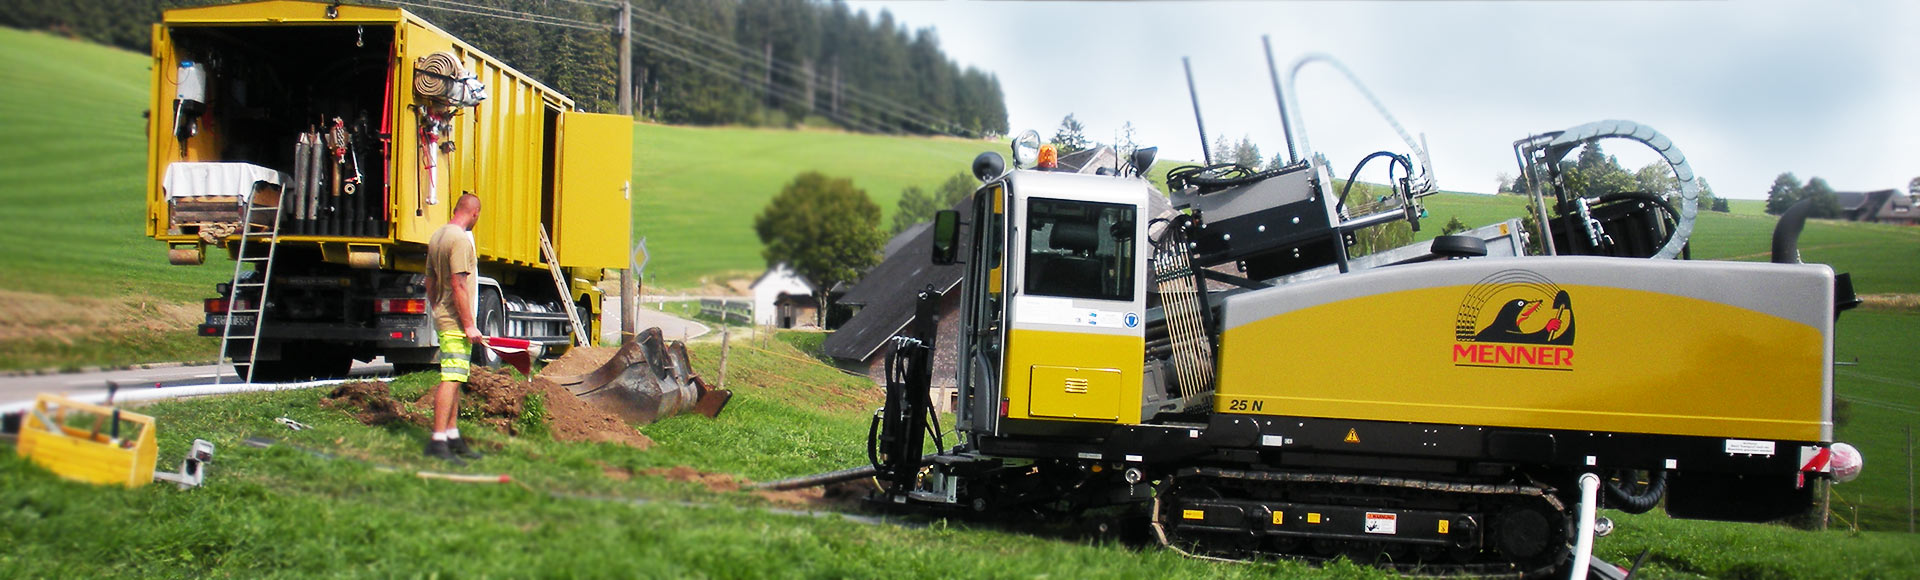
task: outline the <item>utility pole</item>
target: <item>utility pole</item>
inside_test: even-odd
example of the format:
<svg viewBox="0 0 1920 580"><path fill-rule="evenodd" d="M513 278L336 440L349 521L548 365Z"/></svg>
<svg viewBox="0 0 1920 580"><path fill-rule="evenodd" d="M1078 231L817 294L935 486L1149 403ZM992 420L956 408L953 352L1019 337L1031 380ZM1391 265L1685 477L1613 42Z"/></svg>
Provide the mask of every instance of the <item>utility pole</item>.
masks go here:
<svg viewBox="0 0 1920 580"><path fill-rule="evenodd" d="M633 86L631 76L632 63L631 14L631 0L622 3L617 28L619 35L619 76L618 99L621 114L631 116L633 112Z"/></svg>
<svg viewBox="0 0 1920 580"><path fill-rule="evenodd" d="M631 78L632 64L632 32L631 1L622 1L618 25L619 37L619 79L618 95L620 111L631 123L633 112L633 83ZM621 343L636 339L639 296L638 281L639 269L630 258L629 268L621 277ZM629 211L629 231L632 231L632 217ZM631 186L629 182L629 199Z"/></svg>
<svg viewBox="0 0 1920 580"><path fill-rule="evenodd" d="M1909 534L1915 533L1914 483L1914 470L1913 449L1914 443L1912 425L1906 427L1908 470L1908 492L1907 496L1909 516Z"/></svg>

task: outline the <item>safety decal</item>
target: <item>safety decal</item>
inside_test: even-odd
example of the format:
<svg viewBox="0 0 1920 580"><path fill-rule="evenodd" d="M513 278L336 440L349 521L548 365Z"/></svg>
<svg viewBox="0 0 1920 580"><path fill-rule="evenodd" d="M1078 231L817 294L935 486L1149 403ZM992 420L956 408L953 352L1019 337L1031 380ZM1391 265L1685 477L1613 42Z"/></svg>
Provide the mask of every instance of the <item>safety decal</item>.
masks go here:
<svg viewBox="0 0 1920 580"><path fill-rule="evenodd" d="M1397 514L1388 513L1367 512L1365 516L1364 533L1374 534L1397 535Z"/></svg>
<svg viewBox="0 0 1920 580"><path fill-rule="evenodd" d="M1203 510L1197 510L1189 509L1183 511L1182 515L1183 519L1192 520L1204 520L1205 515Z"/></svg>
<svg viewBox="0 0 1920 580"><path fill-rule="evenodd" d="M1543 276L1527 270L1505 270L1488 276L1472 286L1461 302L1456 318L1451 358L1454 365L1465 367L1565 371L1574 370L1575 323L1571 295Z"/></svg>

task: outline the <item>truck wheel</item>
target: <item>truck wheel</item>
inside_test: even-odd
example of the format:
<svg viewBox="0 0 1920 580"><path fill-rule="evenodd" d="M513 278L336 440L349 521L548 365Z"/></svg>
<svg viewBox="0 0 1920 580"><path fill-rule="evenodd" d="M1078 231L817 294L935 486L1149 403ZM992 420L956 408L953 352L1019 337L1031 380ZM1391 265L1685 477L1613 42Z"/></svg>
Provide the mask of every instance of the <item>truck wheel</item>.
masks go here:
<svg viewBox="0 0 1920 580"><path fill-rule="evenodd" d="M507 336L507 330L506 309L499 290L491 287L482 287L479 292L475 324L483 335L496 337Z"/></svg>
<svg viewBox="0 0 1920 580"><path fill-rule="evenodd" d="M588 336L588 343L576 345L581 347L590 346L597 337L597 332L599 328L596 322L599 322L593 316L591 309L585 301L581 301L574 304L577 315Z"/></svg>

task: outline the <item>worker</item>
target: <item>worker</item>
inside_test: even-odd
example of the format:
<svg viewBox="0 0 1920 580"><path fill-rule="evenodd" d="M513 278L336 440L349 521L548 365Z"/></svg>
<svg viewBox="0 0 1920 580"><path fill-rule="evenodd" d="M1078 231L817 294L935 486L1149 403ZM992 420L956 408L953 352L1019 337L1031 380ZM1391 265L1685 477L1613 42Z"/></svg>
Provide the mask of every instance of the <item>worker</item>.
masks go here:
<svg viewBox="0 0 1920 580"><path fill-rule="evenodd" d="M430 238L425 269L429 303L434 319L440 347L440 381L433 395L432 433L424 454L464 465L463 459L478 459L482 455L472 449L460 434L456 424L459 389L468 381L473 347L486 344L477 326L477 256L471 232L478 220L481 208L480 198L471 193L465 193L455 202L449 223L435 231Z"/></svg>

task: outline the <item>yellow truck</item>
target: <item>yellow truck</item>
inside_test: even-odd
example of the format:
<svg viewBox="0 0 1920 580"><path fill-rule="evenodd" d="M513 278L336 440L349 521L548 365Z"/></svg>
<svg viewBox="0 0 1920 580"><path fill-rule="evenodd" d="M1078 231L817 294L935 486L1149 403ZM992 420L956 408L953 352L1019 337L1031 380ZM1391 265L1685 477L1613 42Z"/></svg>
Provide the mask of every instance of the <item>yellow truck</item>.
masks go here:
<svg viewBox="0 0 1920 580"><path fill-rule="evenodd" d="M201 336L226 337L226 354L258 380L342 375L353 361L382 356L402 370L429 366L437 359L422 272L428 237L448 220L454 201L467 192L481 197L484 211L473 233L482 272L476 318L485 335L524 338L558 349L598 336L599 291L594 287L606 269L625 268L630 241L631 118L579 112L572 100L403 9L286 1L262 2L168 10L154 29L145 233L166 244L172 264L201 266L210 245L234 258L236 276L206 301ZM552 261L542 253L543 232L551 232ZM570 330L569 308L587 328Z"/></svg>

